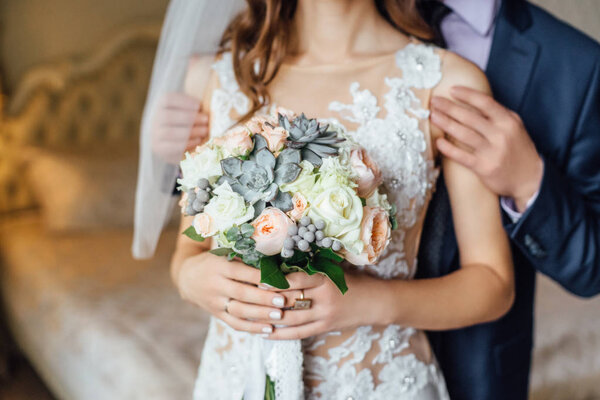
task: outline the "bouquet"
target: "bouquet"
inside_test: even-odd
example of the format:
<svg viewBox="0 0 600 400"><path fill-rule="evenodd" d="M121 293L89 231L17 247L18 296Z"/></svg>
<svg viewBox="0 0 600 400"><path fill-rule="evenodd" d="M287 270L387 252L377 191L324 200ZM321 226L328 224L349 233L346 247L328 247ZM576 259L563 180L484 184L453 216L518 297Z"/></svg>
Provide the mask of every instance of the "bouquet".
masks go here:
<svg viewBox="0 0 600 400"><path fill-rule="evenodd" d="M202 241L210 237L219 245L211 253L232 259L236 258L261 270L261 282L282 289L290 287L284 275L296 271L325 274L345 294L347 288L341 263L345 261L357 266L372 265L387 247L395 221L395 211L382 192L382 178L380 170L364 149L350 139L341 124L325 123L278 108L261 116L255 116L246 123L237 125L220 137L215 137L185 156L180 164L182 176L177 182L183 194L180 204L184 215L193 216L193 224L183 233L194 240Z"/></svg>

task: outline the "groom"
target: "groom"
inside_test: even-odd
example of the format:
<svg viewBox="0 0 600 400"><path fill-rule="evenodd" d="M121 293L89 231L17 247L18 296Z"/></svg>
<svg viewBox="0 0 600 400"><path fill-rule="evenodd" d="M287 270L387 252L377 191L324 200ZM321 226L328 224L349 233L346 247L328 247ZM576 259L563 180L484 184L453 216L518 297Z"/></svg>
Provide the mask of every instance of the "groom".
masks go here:
<svg viewBox="0 0 600 400"><path fill-rule="evenodd" d="M449 48L479 65L486 72L496 99L465 89L453 92L456 102L432 99L432 121L447 133L448 140L438 142L439 151L475 172L488 187L501 196L505 227L512 243L516 282L516 299L512 310L498 321L448 332L431 332L429 336L445 376L452 399L527 399L532 346L535 279L536 271L546 274L571 292L585 297L600 294L600 45L536 6L522 0L445 0L443 5L430 15L446 15L439 26ZM444 276L459 267L458 253L444 180L440 179L426 219L419 256L421 278ZM471 123L473 114L484 114L489 124L483 129ZM421 0L423 6L432 7L431 0Z"/></svg>

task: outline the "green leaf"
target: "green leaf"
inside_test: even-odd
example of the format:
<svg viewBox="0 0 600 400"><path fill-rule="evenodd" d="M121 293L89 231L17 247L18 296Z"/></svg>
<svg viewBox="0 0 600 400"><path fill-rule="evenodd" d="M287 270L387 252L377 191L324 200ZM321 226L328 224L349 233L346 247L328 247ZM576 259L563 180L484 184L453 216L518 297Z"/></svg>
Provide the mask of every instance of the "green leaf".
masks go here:
<svg viewBox="0 0 600 400"><path fill-rule="evenodd" d="M225 235L226 239L230 242L235 242L240 239L241 239L241 235L238 227L234 226L226 230Z"/></svg>
<svg viewBox="0 0 600 400"><path fill-rule="evenodd" d="M245 264L258 268L258 264L262 256L261 254L255 251L250 251L247 253L242 255L242 260Z"/></svg>
<svg viewBox="0 0 600 400"><path fill-rule="evenodd" d="M261 271L261 283L265 283L275 287L279 289L288 289L289 285L282 270L281 270L274 257L268 257L266 256L261 258L258 264Z"/></svg>
<svg viewBox="0 0 600 400"><path fill-rule="evenodd" d="M222 247L220 248L218 248L208 251L212 254L219 256L225 256L229 255L232 250L233 249Z"/></svg>
<svg viewBox="0 0 600 400"><path fill-rule="evenodd" d="M319 264L315 266L316 269L330 278L332 282L336 285L342 294L345 294L348 289L345 281L344 272L341 266L329 260L325 259L320 259Z"/></svg>
<svg viewBox="0 0 600 400"><path fill-rule="evenodd" d="M228 253L227 256L228 261L233 261L238 255L239 254L234 251L232 251Z"/></svg>
<svg viewBox="0 0 600 400"><path fill-rule="evenodd" d="M396 218L395 215L390 215L390 220L391 228L392 230L396 230L398 227L398 223Z"/></svg>
<svg viewBox="0 0 600 400"><path fill-rule="evenodd" d="M317 269L316 269L312 262L309 260L307 263L307 268L306 266L305 272L309 275L313 275L320 272L322 272Z"/></svg>
<svg viewBox="0 0 600 400"><path fill-rule="evenodd" d="M253 239L249 238L242 238L236 242L235 247L240 249L247 250L253 249L255 245L255 241Z"/></svg>
<svg viewBox="0 0 600 400"><path fill-rule="evenodd" d="M265 400L276 400L275 393L275 385L274 383L268 375L266 375L265 397Z"/></svg>
<svg viewBox="0 0 600 400"><path fill-rule="evenodd" d="M205 240L205 238L197 233L194 227L192 226L189 227L182 233L191 239L195 241L201 242Z"/></svg>
<svg viewBox="0 0 600 400"><path fill-rule="evenodd" d="M307 253L296 250L293 256L289 258L288 258L286 262L290 265L301 264L303 264L309 260L309 256Z"/></svg>
<svg viewBox="0 0 600 400"><path fill-rule="evenodd" d="M295 272L304 272L305 270L299 266L295 265L288 265L286 262L282 263L280 267L282 271L285 274Z"/></svg>
<svg viewBox="0 0 600 400"><path fill-rule="evenodd" d="M365 199L361 197L361 199L360 197L361 203L363 207L366 206L366 199Z"/></svg>
<svg viewBox="0 0 600 400"><path fill-rule="evenodd" d="M342 262L344 259L343 257L335 253L332 249L328 248L322 248L318 250L317 255L318 258L322 258L330 260L335 262L338 263Z"/></svg>
<svg viewBox="0 0 600 400"><path fill-rule="evenodd" d="M245 223L240 226L240 230L241 234L244 238L249 238L253 235L254 231L254 227L251 224Z"/></svg>

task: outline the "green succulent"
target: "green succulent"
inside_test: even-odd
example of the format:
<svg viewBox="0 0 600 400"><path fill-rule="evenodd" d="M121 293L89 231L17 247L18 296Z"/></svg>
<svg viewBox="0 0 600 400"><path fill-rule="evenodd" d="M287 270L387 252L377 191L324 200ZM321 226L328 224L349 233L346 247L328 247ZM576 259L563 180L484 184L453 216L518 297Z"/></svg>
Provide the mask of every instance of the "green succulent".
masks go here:
<svg viewBox="0 0 600 400"><path fill-rule="evenodd" d="M322 164L322 159L326 157L339 155L337 145L346 139L339 138L337 132L333 131L328 131L329 124L321 124L315 119L309 119L303 113L292 121L280 114L278 115L280 125L290 133L286 143L288 148L300 150L302 159L310 162L317 167Z"/></svg>
<svg viewBox="0 0 600 400"><path fill-rule="evenodd" d="M233 190L243 196L246 201L254 206L256 216L261 213L268 203L284 211L290 211L293 207L292 199L289 193L279 191L279 185L292 182L298 177L302 169L299 164L301 160L300 151L295 149L284 149L277 158L268 150L266 140L261 135L255 135L255 147L248 160L244 160L234 157L230 157L221 161L221 166L224 174L217 183L228 182Z"/></svg>

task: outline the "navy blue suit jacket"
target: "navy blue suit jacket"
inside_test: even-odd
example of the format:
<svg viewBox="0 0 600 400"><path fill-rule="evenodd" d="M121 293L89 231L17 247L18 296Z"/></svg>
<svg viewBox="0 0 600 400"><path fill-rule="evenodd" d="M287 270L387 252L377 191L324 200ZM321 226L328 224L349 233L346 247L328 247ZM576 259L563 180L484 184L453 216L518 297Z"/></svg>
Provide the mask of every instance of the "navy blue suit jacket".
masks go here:
<svg viewBox="0 0 600 400"><path fill-rule="evenodd" d="M535 281L535 271L546 274L568 290L580 296L591 296L600 292L600 46L591 39L537 7L523 1L505 0L498 16L491 53L486 73L496 99L520 115L545 163L544 177L537 200L516 224L512 224L505 214L505 228L511 239L516 277L516 300L510 312L498 321L453 331L429 333L431 342L446 378L452 399L492 400L497 399L526 400L528 395L528 380L531 360ZM419 277L432 277L444 275L458 268L458 253L445 183L440 179L426 219L419 257Z"/></svg>

